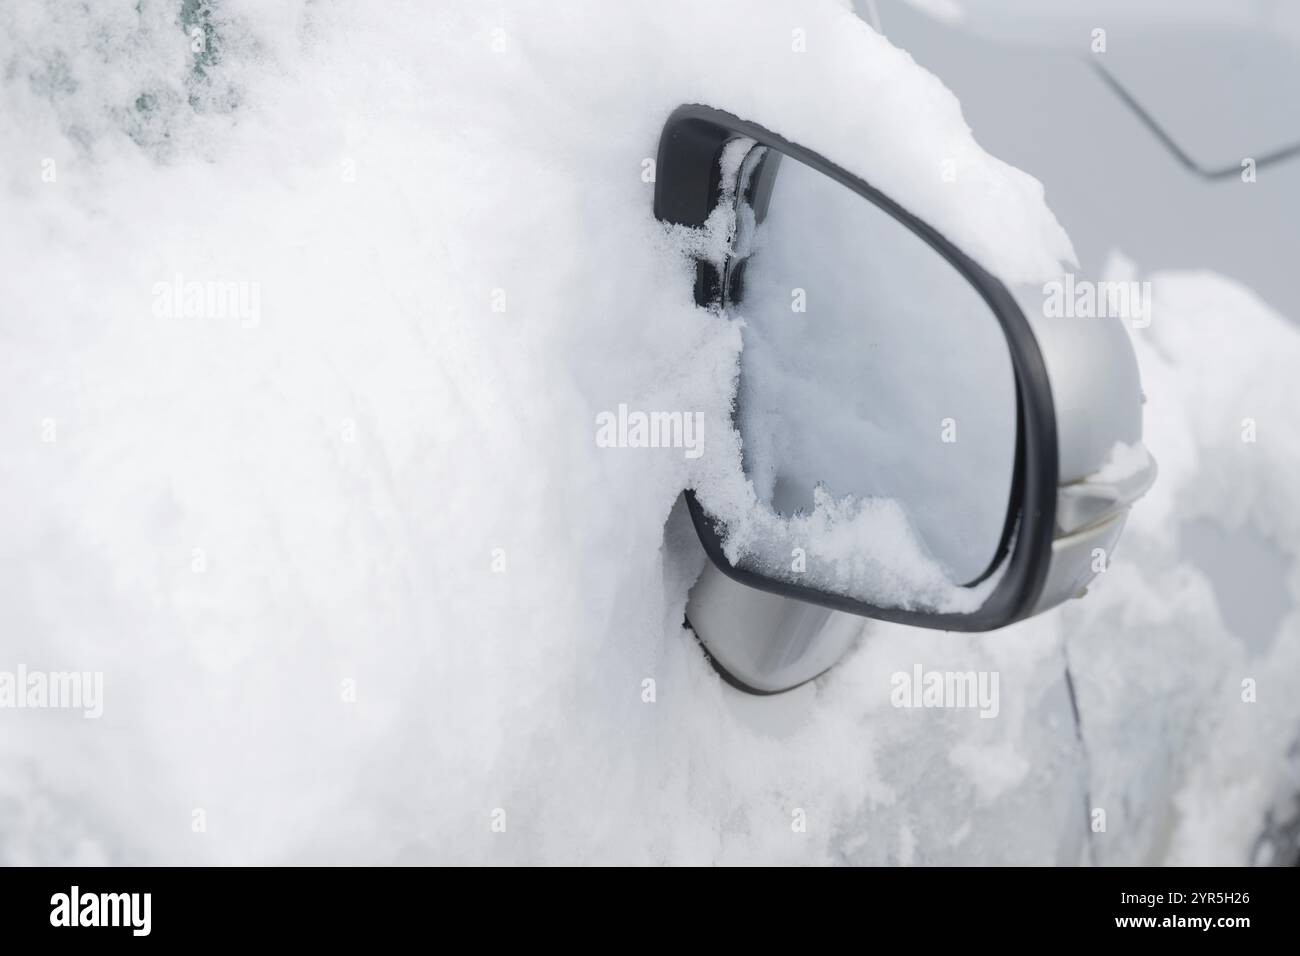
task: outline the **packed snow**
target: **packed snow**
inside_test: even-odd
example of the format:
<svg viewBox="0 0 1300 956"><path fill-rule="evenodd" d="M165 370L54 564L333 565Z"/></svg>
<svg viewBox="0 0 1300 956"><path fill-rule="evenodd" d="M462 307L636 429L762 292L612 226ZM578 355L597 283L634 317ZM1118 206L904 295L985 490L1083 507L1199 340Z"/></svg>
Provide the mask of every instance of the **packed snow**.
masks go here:
<svg viewBox="0 0 1300 956"><path fill-rule="evenodd" d="M0 490L0 669L103 672L102 717L52 709L0 710L0 861L7 863L525 862L824 863L1246 861L1259 824L1294 787L1300 623L1292 606L1268 647L1252 653L1223 625L1213 582L1181 554L1174 528L1191 517L1257 533L1287 554L1289 595L1296 597L1297 329L1224 278L1157 274L1151 327L1133 332L1148 397L1146 438L1163 474L1086 600L992 635L960 636L868 623L859 649L820 681L779 699L741 698L719 681L681 620L700 555L678 496L740 451L729 423L742 346L741 326L693 305L686 240L652 219L652 159L663 120L680 103L707 102L780 130L897 197L1008 282L1042 283L1072 254L1034 179L983 153L944 86L837 3L758 2L323 4L111 2L80 9L16 0L0 6ZM925 669L999 673L998 714L891 706L890 674ZM597 417L620 408L704 414L704 451L599 445ZM1084 741L1071 721L1065 661L1073 670ZM1089 805L1109 810L1105 833L1090 831ZM1258 423L1258 441L1242 442L1243 418Z"/></svg>

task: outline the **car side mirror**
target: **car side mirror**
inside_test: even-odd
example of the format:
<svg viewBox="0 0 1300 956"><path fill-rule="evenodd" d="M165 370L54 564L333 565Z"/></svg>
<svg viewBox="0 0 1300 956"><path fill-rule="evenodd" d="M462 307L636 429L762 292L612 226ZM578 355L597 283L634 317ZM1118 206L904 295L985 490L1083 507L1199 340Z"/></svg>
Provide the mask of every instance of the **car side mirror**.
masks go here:
<svg viewBox="0 0 1300 956"><path fill-rule="evenodd" d="M695 301L744 320L741 368L733 421L741 437L745 495L698 487L685 493L692 520L712 564L693 591L687 617L723 671L746 688L769 693L802 683L828 667L848 643L832 611L951 631L989 631L1073 597L1092 578L1095 548L1110 552L1132 502L1155 478L1149 457L1123 476L1062 484L1057 407L1039 338L1007 287L932 227L857 176L762 127L707 106L682 106L671 115L660 138L654 212L665 222L705 229L720 208L730 228L725 255L696 262Z"/></svg>

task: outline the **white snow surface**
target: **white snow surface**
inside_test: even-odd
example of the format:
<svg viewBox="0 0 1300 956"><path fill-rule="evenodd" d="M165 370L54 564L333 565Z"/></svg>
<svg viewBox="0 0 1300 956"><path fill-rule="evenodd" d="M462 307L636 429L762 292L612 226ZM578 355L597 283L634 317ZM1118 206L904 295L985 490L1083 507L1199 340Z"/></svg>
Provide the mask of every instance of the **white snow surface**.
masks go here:
<svg viewBox="0 0 1300 956"><path fill-rule="evenodd" d="M816 684L777 700L742 699L721 684L680 622L697 557L674 503L697 472L740 460L727 424L741 341L736 327L693 306L681 238L655 224L643 171L668 112L682 102L707 102L778 129L896 196L1009 282L1044 282L1072 253L1035 180L982 152L943 85L835 3L680 2L213 4L198 70L179 4L144 0L76 8L11 0L0 11L0 600L0 666L104 672L103 718L56 710L0 711L0 862L323 862L856 862L1245 861L1262 817L1292 785L1287 754L1297 724L1300 624L1293 607L1264 656L1252 657L1220 621L1212 581L1181 557L1171 528L1188 515L1259 532L1291 559L1287 589L1296 598L1297 331L1244 291L1215 276L1156 275L1152 328L1134 331L1149 399L1147 439L1163 477L1134 514L1115 563L1081 603L989 636L968 637L869 624L860 650ZM891 708L889 676L920 661L929 669L999 671L1000 715ZM598 449L594 417L620 404L706 415L701 464L673 449ZM257 285L257 321L157 308L175 279ZM1085 744L1076 743L1062 676L1067 655L1075 671ZM1083 792L1108 811L1108 831L1088 837ZM1242 677L1258 680L1258 702L1240 703ZM1258 421L1259 441L1241 442L1241 418Z"/></svg>

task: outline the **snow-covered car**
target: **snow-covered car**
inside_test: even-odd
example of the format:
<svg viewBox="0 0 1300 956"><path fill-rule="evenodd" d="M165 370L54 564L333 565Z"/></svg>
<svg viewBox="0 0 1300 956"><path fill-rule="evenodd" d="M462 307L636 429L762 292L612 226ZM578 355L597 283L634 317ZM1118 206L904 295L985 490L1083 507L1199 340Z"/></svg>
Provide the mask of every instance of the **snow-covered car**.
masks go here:
<svg viewBox="0 0 1300 956"><path fill-rule="evenodd" d="M270 4L133 0L78 9L17 0L0 5L0 568L0 863L1260 863L1295 859L1300 781L1300 510L1292 493L1300 459L1300 339L1289 273L1300 172L1281 96L1294 88L1296 14L1276 3L1080 4L754 0ZM727 133L689 173L674 158L673 135ZM825 290L899 320L888 328L822 306Z"/></svg>

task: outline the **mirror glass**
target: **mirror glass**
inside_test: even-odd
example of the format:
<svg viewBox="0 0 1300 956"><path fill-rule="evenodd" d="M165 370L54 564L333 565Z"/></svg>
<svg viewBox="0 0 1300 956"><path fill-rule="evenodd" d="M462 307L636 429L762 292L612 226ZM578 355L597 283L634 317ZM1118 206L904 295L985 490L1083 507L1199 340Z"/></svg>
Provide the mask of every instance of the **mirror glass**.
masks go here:
<svg viewBox="0 0 1300 956"><path fill-rule="evenodd" d="M940 253L877 205L820 172L765 147L753 146L739 164L733 195L737 211L732 262L724 279L729 314L743 320L743 348L736 414L744 468L760 503L784 518L824 513L814 526L833 536L837 523L870 508L905 524L910 545L896 556L899 566L922 557L934 563L951 585L969 585L988 573L999 551L1010 502L1017 432L1016 389L1010 354L1001 325L980 294ZM831 577L852 597L877 603L888 598L891 553L883 540L866 593L855 593L852 570L841 566ZM769 536L765 546L780 553L747 557L761 571L786 566L791 541ZM807 582L824 590L836 586L825 579ZM898 532L866 530L868 539ZM909 605L905 586L897 603Z"/></svg>

